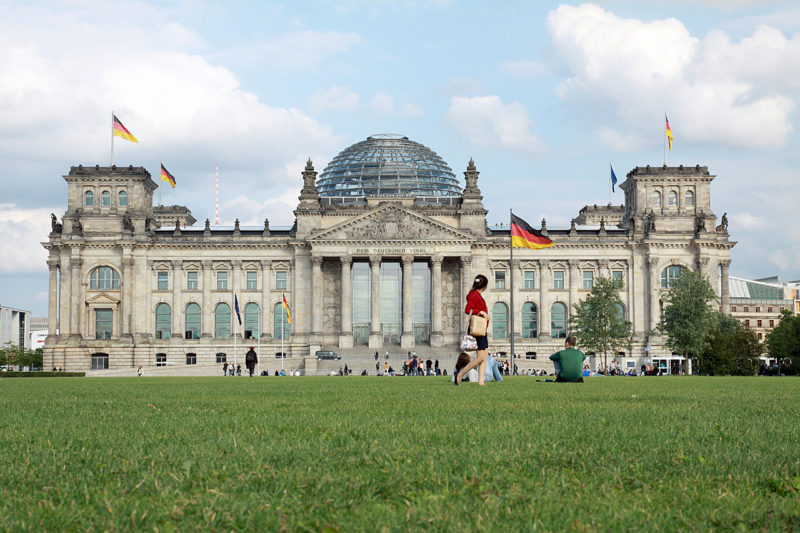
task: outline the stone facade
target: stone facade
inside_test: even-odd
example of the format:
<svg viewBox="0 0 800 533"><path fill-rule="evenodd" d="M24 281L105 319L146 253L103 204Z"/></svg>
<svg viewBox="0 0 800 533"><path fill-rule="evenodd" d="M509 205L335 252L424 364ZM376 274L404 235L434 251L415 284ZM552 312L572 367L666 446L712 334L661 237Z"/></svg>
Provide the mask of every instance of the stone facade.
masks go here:
<svg viewBox="0 0 800 533"><path fill-rule="evenodd" d="M467 165L463 195L455 201L436 203L412 197L370 197L342 204L319 198L316 187L317 174L310 160L304 170L295 225L290 229L239 227L238 221L233 229L187 226L193 219L187 208L154 209L152 195L158 185L143 167L72 167L67 176L68 205L60 226L55 225L44 247L49 251L50 285L49 331L44 360L68 370L130 368L164 362L168 364L216 363L222 355L233 361L234 336L239 347L259 342L262 353L280 352L281 297L285 294L293 317L283 347L290 357L306 357L322 347L363 352L455 348L464 326L463 301L475 275L483 272L491 281L484 295L496 325L511 303L510 284L514 286L513 330L503 337L489 327L490 351L509 351L512 334L516 353L544 357L564 346L553 312L568 309L587 295L593 280L600 276L619 276L625 285L620 295L634 330L633 345L620 359L636 366L657 357L672 358L653 332L662 311L662 286L678 267L701 271L720 292L721 309L728 310L728 274L731 246L725 220L718 224L709 202L712 176L706 167L636 167L619 187L625 192L625 205L605 209L585 208L576 220L600 227L587 230L574 221L570 229L541 229L556 245L543 250L515 249L513 263L509 264L509 231L488 229L475 163ZM401 274L402 319L394 336L381 318L381 268L392 261ZM413 323L415 267L427 273L430 285L429 323ZM355 323L353 293L368 292L369 316ZM239 326L234 313L234 293L238 299L243 325ZM258 339L244 339L256 323ZM364 277L357 282L354 272L357 265Z"/></svg>

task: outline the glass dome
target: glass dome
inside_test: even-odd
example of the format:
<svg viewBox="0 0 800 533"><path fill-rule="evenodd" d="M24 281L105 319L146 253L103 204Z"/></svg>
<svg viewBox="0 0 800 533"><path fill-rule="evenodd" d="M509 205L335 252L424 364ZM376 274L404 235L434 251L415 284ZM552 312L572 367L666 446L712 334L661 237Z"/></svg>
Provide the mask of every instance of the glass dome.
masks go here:
<svg viewBox="0 0 800 533"><path fill-rule="evenodd" d="M320 197L354 197L377 196L452 197L461 195L461 187L450 167L432 150L401 135L382 134L370 136L365 140L352 145L341 152L327 165L316 184Z"/></svg>

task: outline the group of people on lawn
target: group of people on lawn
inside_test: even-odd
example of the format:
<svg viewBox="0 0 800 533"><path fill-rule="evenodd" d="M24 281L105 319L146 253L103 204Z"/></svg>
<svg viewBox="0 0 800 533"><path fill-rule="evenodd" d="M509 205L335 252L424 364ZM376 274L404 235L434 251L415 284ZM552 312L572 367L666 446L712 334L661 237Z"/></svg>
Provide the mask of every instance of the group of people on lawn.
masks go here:
<svg viewBox="0 0 800 533"><path fill-rule="evenodd" d="M477 383L482 387L486 381L502 381L502 376L496 359L488 355L488 340L486 335L478 335L471 332L477 344L476 356L473 360L465 351L460 354L457 361L453 379L454 385L459 385L464 380ZM549 359L554 362L556 378L555 382L583 382L583 361L587 358L580 350L575 349L576 341L574 336L568 336L565 341L565 348L551 355ZM488 308L482 295L488 284L488 278L483 275L477 275L466 299L465 315L485 317L487 324L489 319Z"/></svg>

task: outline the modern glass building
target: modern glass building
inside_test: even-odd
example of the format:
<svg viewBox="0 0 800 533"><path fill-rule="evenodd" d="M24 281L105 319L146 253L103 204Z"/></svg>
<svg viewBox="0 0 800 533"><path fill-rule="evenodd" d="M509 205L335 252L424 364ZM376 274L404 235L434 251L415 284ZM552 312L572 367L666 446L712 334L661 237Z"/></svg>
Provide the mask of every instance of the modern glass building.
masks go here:
<svg viewBox="0 0 800 533"><path fill-rule="evenodd" d="M323 171L317 184L320 197L412 196L419 197L457 197L462 193L459 183L451 169L436 153L425 146L400 135L382 134L370 136L365 140L352 145L338 154Z"/></svg>

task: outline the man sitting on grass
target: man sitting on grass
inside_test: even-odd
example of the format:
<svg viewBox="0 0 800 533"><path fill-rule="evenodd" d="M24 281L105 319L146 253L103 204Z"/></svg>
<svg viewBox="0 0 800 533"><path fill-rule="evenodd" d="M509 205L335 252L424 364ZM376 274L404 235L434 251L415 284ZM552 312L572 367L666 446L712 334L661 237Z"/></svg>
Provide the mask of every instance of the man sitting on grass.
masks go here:
<svg viewBox="0 0 800 533"><path fill-rule="evenodd" d="M551 355L550 360L554 361L556 373L556 382L583 382L582 371L582 364L586 357L582 352L574 348L576 341L575 336L568 336L565 341L565 349Z"/></svg>

